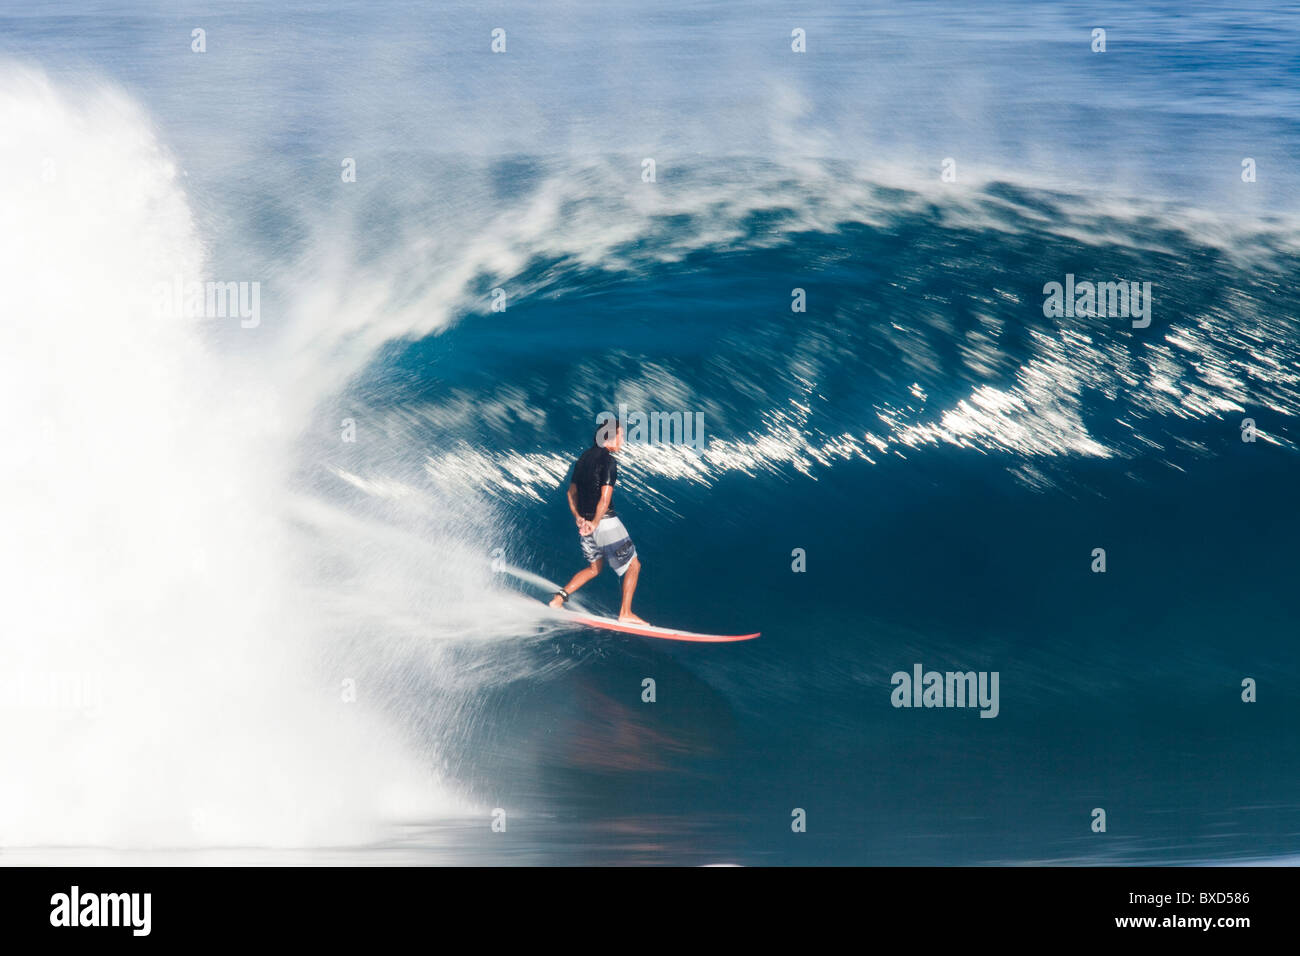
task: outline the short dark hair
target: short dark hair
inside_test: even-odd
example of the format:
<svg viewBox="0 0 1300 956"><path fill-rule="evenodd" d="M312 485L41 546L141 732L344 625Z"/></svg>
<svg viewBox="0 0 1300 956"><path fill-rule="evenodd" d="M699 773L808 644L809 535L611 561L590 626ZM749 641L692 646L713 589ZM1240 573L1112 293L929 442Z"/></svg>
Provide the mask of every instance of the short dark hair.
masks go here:
<svg viewBox="0 0 1300 956"><path fill-rule="evenodd" d="M618 432L623 426L620 420L614 415L599 424L593 434L593 445L603 447L605 443L601 439L602 434L606 436L606 442L617 436Z"/></svg>

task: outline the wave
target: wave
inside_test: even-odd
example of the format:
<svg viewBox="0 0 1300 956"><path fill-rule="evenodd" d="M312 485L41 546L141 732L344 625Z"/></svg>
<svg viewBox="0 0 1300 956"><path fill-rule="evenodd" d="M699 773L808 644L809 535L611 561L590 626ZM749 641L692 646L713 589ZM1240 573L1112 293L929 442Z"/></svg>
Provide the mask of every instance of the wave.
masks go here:
<svg viewBox="0 0 1300 956"><path fill-rule="evenodd" d="M562 481L571 450L556 448L555 436L577 434L603 410L682 411L701 414L710 435L700 448L632 444L627 453L646 496L665 500L664 480L711 484L727 473L808 474L839 461L883 462L946 447L998 456L1026 486L1051 487L1051 473L1079 459L1158 460L1177 468L1252 417L1260 441L1294 450L1293 422L1300 409L1295 342L1300 305L1287 280L1297 270L1300 233L1289 223L1214 216L1156 202L1062 194L999 181L941 196L887 186L832 166L803 179L764 163L737 174L724 184L718 167L695 168L688 182L643 200L620 197L595 173L554 178L554 189L520 215L507 268L494 273L483 259L435 338L407 328L361 376L353 392L389 430L434 447L424 464L429 479L447 489L539 501ZM1046 283L1071 281L1150 282L1153 315L1144 329L1121 316L1045 317ZM507 290L511 306L499 315L484 308L491 287ZM803 314L790 311L790 292L804 287L812 306Z"/></svg>
<svg viewBox="0 0 1300 956"><path fill-rule="evenodd" d="M197 187L143 109L109 87L57 87L38 74L9 69L0 79L0 199L18 223L0 241L15 326L0 364L0 396L21 414L0 454L6 529L4 661L22 683L71 674L100 682L93 706L46 708L50 736L2 735L1 841L11 845L312 845L375 841L395 820L484 811L538 740L511 743L507 760L485 743L509 693L574 677L588 648L561 654L527 604L509 601L489 562L503 544L518 563L546 548L526 545L598 412L619 407L702 413L709 435L700 448L630 446L625 486L638 505L673 514L692 491L742 481L751 500L770 507L776 483L817 480L843 466L909 469L927 454L986 459L1038 492L1080 481L1078 464L1183 469L1236 441L1240 418L1257 418L1260 442L1293 454L1300 374L1294 290L1300 232L1284 217L1234 216L1103 192L1071 193L1009 173L950 188L877 163L700 158L647 185L632 158L396 156L352 190L321 194L282 170ZM263 282L261 324L159 317L150 290L175 275ZM1049 318L1042 287L1067 276L1151 281L1156 301L1150 328L1108 318ZM861 683L867 647L798 677L777 657L755 671L790 697ZM699 695L721 700L742 677L711 672ZM806 290L808 311L791 312L792 289ZM497 288L510 305L492 312Z"/></svg>

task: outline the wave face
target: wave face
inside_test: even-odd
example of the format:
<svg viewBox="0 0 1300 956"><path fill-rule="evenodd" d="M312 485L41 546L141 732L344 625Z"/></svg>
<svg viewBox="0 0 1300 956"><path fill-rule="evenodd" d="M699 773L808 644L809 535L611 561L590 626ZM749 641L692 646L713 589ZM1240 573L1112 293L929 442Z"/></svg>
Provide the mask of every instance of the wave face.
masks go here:
<svg viewBox="0 0 1300 956"><path fill-rule="evenodd" d="M1295 855L1297 742L1285 717L1300 701L1291 601L1300 377L1300 241L1286 165L1295 103L1267 80L1293 36L1180 15L1181 47L1165 46L1174 13L1157 4L1109 10L1114 56L1089 60L1086 25L1044 4L1009 3L990 14L942 4L862 22L846 7L807 27L824 54L791 63L785 20L629 23L626 11L535 11L511 27L507 60L433 26L405 7L345 7L326 24L310 3L281 14L302 43L272 48L261 13L204 19L213 46L205 55L103 3L97 39L36 15L0 40L0 198L18 226L0 237L8 300L0 392L15 414L3 445L4 599L0 847L400 847L419 861L897 863L1250 861ZM645 565L636 608L657 624L764 637L743 647L683 648L562 630L541 617L495 560L562 583L581 563L562 489L602 410L689 415L697 446L632 444L623 452L617 503ZM923 670L999 673L999 715L890 706L893 674ZM1123 281L1148 289L1149 320L1048 313L1047 283ZM176 315L157 301L174 281L258 283L257 316ZM509 854L475 835L498 806L511 816ZM1132 147L1060 150L1083 129ZM1186 88L1186 44L1202 50L1204 86ZM602 577L581 598L610 611L618 592ZM1269 174L1242 184L1238 153ZM550 68L579 51L585 77ZM791 840L794 807L808 811L809 831ZM1095 807L1107 810L1107 834L1088 831ZM383 48L383 70L353 70ZM1216 144L1191 131L1220 121ZM681 46L703 35L715 56Z"/></svg>
<svg viewBox="0 0 1300 956"><path fill-rule="evenodd" d="M1287 544L1298 522L1287 492L1296 468L1297 359L1294 235L1184 219L1175 208L1098 209L1088 200L997 182L960 201L940 201L828 171L820 181L763 169L762 210L711 202L705 212L664 210L636 242L587 262L563 245L573 220L552 223L511 286L526 291L501 314L481 308L441 335L394 346L357 381L357 395L383 396L382 427L428 450L424 474L437 487L486 499L510 525L494 543L512 560L562 581L581 564L561 496L568 469L600 410L682 411L703 416L702 447L631 445L623 454L620 509L643 558L641 614L716 633L762 627L763 640L724 656L615 646L619 663L592 662L574 693L604 701L558 741L534 741L566 775L597 760L610 778L605 814L631 804L657 816L704 798L730 853L747 860L788 859L772 827L777 789L793 807L814 803L835 821L835 834L809 840L807 861L1196 860L1287 852L1281 831L1295 812L1284 796L1295 743L1283 721L1259 723L1239 697L1242 679L1267 673L1283 708L1296 700ZM892 675L918 664L939 671L998 671L1004 696L998 719L942 722L888 706ZM1043 316L1043 285L1074 272L1152 281L1153 320ZM644 675L691 688L666 742L658 717L648 730L629 695ZM1088 812L1117 805L1143 822L1102 851L1086 841ZM816 226L803 218L821 186L840 214ZM636 799L619 787L664 775L666 794ZM939 832L961 844L918 848L920 834ZM614 608L613 585L595 583L593 600ZM806 290L809 312L791 313L791 289ZM629 761L627 724L647 735ZM580 798L547 790L539 809ZM1082 808L1083 838L1061 823ZM1094 548L1106 549L1106 573L1093 573ZM1245 418L1260 428L1255 443L1242 441ZM795 548L806 554L807 572L792 572Z"/></svg>

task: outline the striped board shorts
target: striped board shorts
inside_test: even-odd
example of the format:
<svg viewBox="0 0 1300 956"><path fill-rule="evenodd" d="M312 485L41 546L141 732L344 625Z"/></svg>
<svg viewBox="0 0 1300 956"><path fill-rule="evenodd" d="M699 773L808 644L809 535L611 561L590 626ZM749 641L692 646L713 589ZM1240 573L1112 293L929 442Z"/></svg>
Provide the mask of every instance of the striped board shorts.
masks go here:
<svg viewBox="0 0 1300 956"><path fill-rule="evenodd" d="M630 563L636 556L635 547L619 517L605 516L592 535L580 536L584 556L589 563L603 558L610 567L621 577L626 571Z"/></svg>

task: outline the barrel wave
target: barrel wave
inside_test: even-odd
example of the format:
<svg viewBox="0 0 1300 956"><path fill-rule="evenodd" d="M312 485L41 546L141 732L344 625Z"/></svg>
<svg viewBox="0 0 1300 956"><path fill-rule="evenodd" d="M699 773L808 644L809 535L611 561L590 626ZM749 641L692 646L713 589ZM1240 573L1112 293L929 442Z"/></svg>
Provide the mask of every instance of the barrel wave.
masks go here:
<svg viewBox="0 0 1300 956"><path fill-rule="evenodd" d="M1 446L0 860L184 858L323 862L885 864L1280 862L1297 854L1294 555L1300 395L1300 225L1294 210L1295 95L1272 81L1293 48L1295 26L1259 33L1204 12L1176 21L1190 44L1167 43L1175 15L1157 4L1107 6L1115 53L1097 57L1072 13L1025 2L871 15L833 3L798 60L782 12L724 13L702 35L686 21L544 5L509 24L509 54L491 55L467 5L431 12L344 3L329 19L304 3L274 22L301 42L280 46L267 11L201 16L213 46L197 54L157 17L102 3L92 31L50 12L12 19L0 43L0 270L7 299L0 379L8 436ZM536 602L584 563L564 497L569 471L605 411L657 422L620 452L617 507L642 561L637 613L668 628L763 637L734 645L680 645L563 626ZM617 584L605 574L577 596L597 614L617 609ZM226 289L255 311L212 309Z"/></svg>

